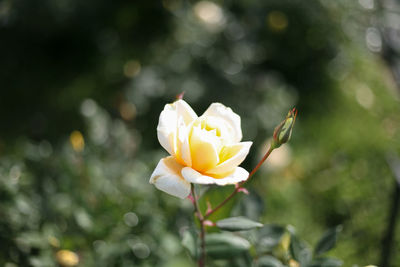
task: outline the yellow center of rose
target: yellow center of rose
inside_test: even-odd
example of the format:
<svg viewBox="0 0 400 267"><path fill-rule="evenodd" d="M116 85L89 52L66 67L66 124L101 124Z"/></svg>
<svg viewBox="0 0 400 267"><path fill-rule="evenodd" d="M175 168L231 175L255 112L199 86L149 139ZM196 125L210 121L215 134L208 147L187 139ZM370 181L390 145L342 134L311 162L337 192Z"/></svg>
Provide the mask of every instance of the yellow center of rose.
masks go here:
<svg viewBox="0 0 400 267"><path fill-rule="evenodd" d="M225 175L220 175L207 173L207 171L213 169L219 164L231 158L234 153L237 152L236 149L225 147L232 142L232 137L226 124L224 121L217 117L209 116L197 118L188 128L189 140L188 138L189 145L189 150L191 161L191 167L201 173L209 175L219 179ZM175 156L178 162L183 165L189 165L184 162L180 146L176 151Z"/></svg>
<svg viewBox="0 0 400 267"><path fill-rule="evenodd" d="M219 126L218 125L218 119L212 119L212 117L207 117L209 118L200 119L200 122L197 122L200 126L203 129L210 132L214 132L216 136L221 137L221 130Z"/></svg>

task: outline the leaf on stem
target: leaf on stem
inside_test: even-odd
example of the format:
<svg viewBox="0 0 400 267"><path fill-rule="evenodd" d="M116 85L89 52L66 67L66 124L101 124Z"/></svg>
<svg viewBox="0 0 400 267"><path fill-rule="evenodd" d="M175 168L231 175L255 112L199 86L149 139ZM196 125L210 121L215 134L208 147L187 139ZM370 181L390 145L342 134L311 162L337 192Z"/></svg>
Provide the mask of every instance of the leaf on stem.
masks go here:
<svg viewBox="0 0 400 267"><path fill-rule="evenodd" d="M249 230L255 228L264 226L262 225L264 224L257 222L253 221L245 217L231 217L221 220L217 221L216 224L217 227L223 230L230 231L238 231Z"/></svg>
<svg viewBox="0 0 400 267"><path fill-rule="evenodd" d="M318 258L313 261L309 266L310 267L337 267L342 266L343 262L340 260L333 258L327 258L323 257L325 258Z"/></svg>
<svg viewBox="0 0 400 267"><path fill-rule="evenodd" d="M186 248L190 254L193 258L197 259L198 256L197 235L196 231L192 228L189 228L185 230L182 237L182 241L181 241L184 248Z"/></svg>
<svg viewBox="0 0 400 267"><path fill-rule="evenodd" d="M257 249L260 253L269 252L270 252L281 242L282 238L285 233L285 228L281 226L272 224L267 224L269 225L264 225L258 232L258 236Z"/></svg>
<svg viewBox="0 0 400 267"><path fill-rule="evenodd" d="M258 259L256 265L254 266L259 267L282 267L284 266L279 260L274 257L270 256L266 255L268 256L263 256Z"/></svg>
<svg viewBox="0 0 400 267"><path fill-rule="evenodd" d="M242 253L248 251L250 247L249 241L237 235L231 233L225 232L223 233L214 233L206 235L206 251L208 256L215 258L229 258L242 255Z"/></svg>
<svg viewBox="0 0 400 267"><path fill-rule="evenodd" d="M203 214L207 211L209 207L207 202L212 203L213 207L214 208L231 194L234 189L233 186L227 186L221 187L211 186L200 198L198 202L200 209ZM228 202L216 212L209 217L210 221L216 221L225 218L229 216L234 206L236 199L232 199L232 200Z"/></svg>
<svg viewBox="0 0 400 267"><path fill-rule="evenodd" d="M292 234L291 236L290 245L290 252L292 256L293 259L300 263L300 266L307 266L310 262L312 257L312 253L311 250L307 244L296 236Z"/></svg>
<svg viewBox="0 0 400 267"><path fill-rule="evenodd" d="M315 248L315 253L316 255L320 255L328 251L333 248L336 244L338 236L338 235L342 230L342 226L340 225L326 231L318 242Z"/></svg>

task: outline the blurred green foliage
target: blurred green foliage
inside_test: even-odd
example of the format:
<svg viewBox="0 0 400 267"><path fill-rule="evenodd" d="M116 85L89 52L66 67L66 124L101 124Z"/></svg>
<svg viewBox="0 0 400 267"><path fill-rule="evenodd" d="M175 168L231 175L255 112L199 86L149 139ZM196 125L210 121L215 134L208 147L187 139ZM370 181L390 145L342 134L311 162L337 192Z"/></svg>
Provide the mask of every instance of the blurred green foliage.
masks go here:
<svg viewBox="0 0 400 267"><path fill-rule="evenodd" d="M299 114L290 144L277 149L251 183L249 196L239 197L226 214L243 215L265 224L294 225L302 239L315 245L325 230L343 224L343 232L336 247L327 255L342 259L346 266L378 264L382 239L386 228L394 180L385 160L388 152L399 153L399 97L390 72L378 53L383 46L373 22L379 14L374 1L344 1L255 0L200 2L179 0L149 1L25 1L5 0L0 3L0 211L0 264L8 266L55 266L57 250L65 249L76 252L82 266L187 266L194 265L179 241L187 228L193 227L191 202L178 200L155 189L147 181L159 159L166 155L158 143L155 130L160 110L184 90L186 99L200 115L211 102L223 102L241 116L244 139L255 141L250 154L243 166L249 170L262 155L273 129L294 104L299 108ZM399 253L393 255L392 266L399 266ZM399 228L394 242L400 243Z"/></svg>

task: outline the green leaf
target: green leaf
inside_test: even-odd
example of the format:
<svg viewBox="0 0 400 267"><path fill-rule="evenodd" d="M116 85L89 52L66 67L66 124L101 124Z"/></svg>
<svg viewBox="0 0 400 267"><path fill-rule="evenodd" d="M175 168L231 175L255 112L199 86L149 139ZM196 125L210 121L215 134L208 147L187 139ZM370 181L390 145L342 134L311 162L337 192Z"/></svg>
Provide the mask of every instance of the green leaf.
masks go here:
<svg viewBox="0 0 400 267"><path fill-rule="evenodd" d="M193 258L197 259L198 255L197 244L197 234L193 228L189 228L184 231L182 238L182 243L183 247L187 249L190 254Z"/></svg>
<svg viewBox="0 0 400 267"><path fill-rule="evenodd" d="M235 210L232 212L237 212L235 213L253 220L258 220L262 214L264 210L264 201L262 197L255 191L252 191L250 194L245 197L235 205Z"/></svg>
<svg viewBox="0 0 400 267"><path fill-rule="evenodd" d="M230 217L232 218L227 218L216 222L216 226L223 230L230 231L236 231L249 230L258 227L262 227L263 225L262 223L256 222L244 217Z"/></svg>
<svg viewBox="0 0 400 267"><path fill-rule="evenodd" d="M301 240L296 236L291 234L290 251L293 259L294 259L300 263L300 266L306 266L310 263L312 256L312 254L311 250L305 242Z"/></svg>
<svg viewBox="0 0 400 267"><path fill-rule="evenodd" d="M259 238L257 244L257 250L264 252L268 252L272 251L272 249L278 245L281 240L281 239L285 232L285 228L281 226L277 225L270 224L268 225L264 225L257 233Z"/></svg>
<svg viewBox="0 0 400 267"><path fill-rule="evenodd" d="M243 257L238 257L229 260L229 264L223 266L241 267L246 267L253 266L252 264L252 260L253 260L250 254L248 253L243 253Z"/></svg>
<svg viewBox="0 0 400 267"><path fill-rule="evenodd" d="M208 207L207 202L211 204L213 208L224 200L235 190L233 186L226 186L222 187L218 186L210 186L210 188L203 194L199 200L199 205L200 209L203 214L207 211ZM234 197L236 198L230 200L222 207L208 218L209 220L213 221L217 221L224 218L229 217L232 210L239 196Z"/></svg>
<svg viewBox="0 0 400 267"><path fill-rule="evenodd" d="M317 258L308 266L311 267L337 267L342 266L343 262L340 260L333 258Z"/></svg>
<svg viewBox="0 0 400 267"><path fill-rule="evenodd" d="M337 226L337 227L330 229L324 233L320 240L318 242L315 248L315 253L316 255L320 255L328 251L333 248L336 244L338 236L342 229L342 225Z"/></svg>
<svg viewBox="0 0 400 267"><path fill-rule="evenodd" d="M284 265L277 259L271 256L262 256L257 260L256 267L283 267Z"/></svg>
<svg viewBox="0 0 400 267"><path fill-rule="evenodd" d="M214 258L229 258L242 255L242 252L248 251L250 247L249 241L237 235L231 233L225 232L223 233L214 233L206 235L206 251L208 255Z"/></svg>

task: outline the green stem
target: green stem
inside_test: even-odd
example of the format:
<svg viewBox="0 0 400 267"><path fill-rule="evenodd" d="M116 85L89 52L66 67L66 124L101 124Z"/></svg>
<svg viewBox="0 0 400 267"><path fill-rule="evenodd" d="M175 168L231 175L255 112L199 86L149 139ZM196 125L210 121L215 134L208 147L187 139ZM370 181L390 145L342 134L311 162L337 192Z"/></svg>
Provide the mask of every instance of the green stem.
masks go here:
<svg viewBox="0 0 400 267"><path fill-rule="evenodd" d="M206 256L205 249L205 228L204 221L205 219L199 208L196 194L195 189L193 184L191 184L191 192L193 199L193 203L195 208L196 214L199 220L200 224L200 256L198 260L198 266L200 267L204 267L205 265Z"/></svg>

